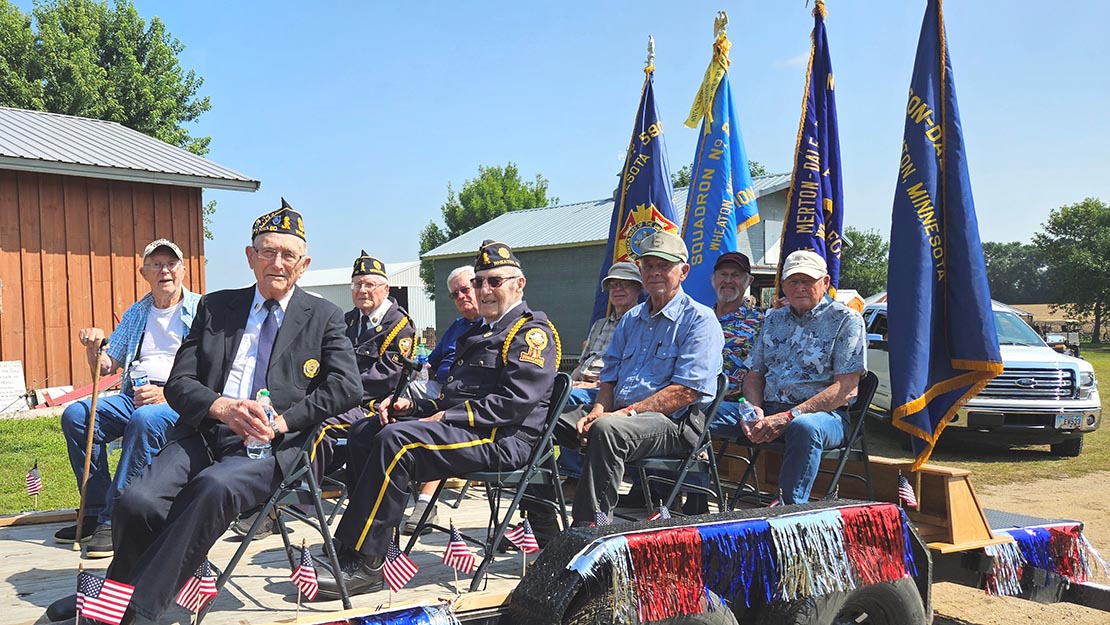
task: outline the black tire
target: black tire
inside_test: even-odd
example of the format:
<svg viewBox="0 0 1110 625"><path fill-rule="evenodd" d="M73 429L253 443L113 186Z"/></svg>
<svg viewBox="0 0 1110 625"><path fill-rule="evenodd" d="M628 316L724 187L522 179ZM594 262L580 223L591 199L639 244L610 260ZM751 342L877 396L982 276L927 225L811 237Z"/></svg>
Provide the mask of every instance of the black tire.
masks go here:
<svg viewBox="0 0 1110 625"><path fill-rule="evenodd" d="M584 586L582 591L572 601L564 616L563 625L615 625L619 622L613 619L613 597L611 591L590 595ZM729 608L713 610L707 610L701 614L675 617L659 621L651 621L656 625L738 625L737 618Z"/></svg>
<svg viewBox="0 0 1110 625"><path fill-rule="evenodd" d="M1077 457L1082 453L1084 436L1077 436L1058 443L1052 444L1050 447L1052 455L1063 457Z"/></svg>
<svg viewBox="0 0 1110 625"><path fill-rule="evenodd" d="M755 621L763 625L844 625L855 624L878 625L923 625L927 623L922 600L912 579L905 578L896 581L866 586L847 593L836 593L832 595L767 606Z"/></svg>

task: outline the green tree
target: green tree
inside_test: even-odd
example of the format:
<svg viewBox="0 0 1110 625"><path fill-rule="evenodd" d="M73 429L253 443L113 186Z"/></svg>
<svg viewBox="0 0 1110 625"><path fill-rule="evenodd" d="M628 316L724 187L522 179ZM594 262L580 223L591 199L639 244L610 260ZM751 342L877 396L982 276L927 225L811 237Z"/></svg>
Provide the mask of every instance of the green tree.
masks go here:
<svg viewBox="0 0 1110 625"><path fill-rule="evenodd" d="M1101 340L1101 328L1110 298L1110 272L1105 271L1110 257L1110 206L1095 198L1087 198L1079 203L1061 206L1051 212L1041 231L1033 236L1033 241L1059 289L1059 308L1063 308L1069 316L1093 319L1092 342L1098 344Z"/></svg>
<svg viewBox="0 0 1110 625"><path fill-rule="evenodd" d="M477 178L466 180L457 194L448 182L448 199L440 208L444 223L444 227L432 221L420 231L420 255L479 226L509 211L553 205L558 202L558 198L547 196L548 182L540 173L530 182L523 181L515 164L510 162L504 166L480 166ZM424 260L421 264L420 273L427 293L434 298L435 286L433 262Z"/></svg>
<svg viewBox="0 0 1110 625"><path fill-rule="evenodd" d="M1035 245L1016 242L983 242L982 248L992 299L1012 304L1056 303L1057 290L1048 268Z"/></svg>
<svg viewBox="0 0 1110 625"><path fill-rule="evenodd" d="M673 188L684 188L690 186L692 171L692 164L688 164L671 174L672 184ZM769 174L764 166L757 161L749 160L749 168L752 177L764 176Z"/></svg>
<svg viewBox="0 0 1110 625"><path fill-rule="evenodd" d="M867 297L886 289L889 252L889 244L877 230L871 229L863 231L848 225L845 229L843 238L852 243L842 247L840 262L839 287L857 290L862 297Z"/></svg>
<svg viewBox="0 0 1110 625"><path fill-rule="evenodd" d="M164 23L156 16L148 23L139 16L131 0L116 0L113 6L98 0L37 0L30 16L23 13L7 0L0 0L0 105L39 110L117 122L128 127L201 156L208 154L211 137L192 137L185 125L196 120L212 107L209 98L196 96L204 80L181 67L178 57L185 46L168 32ZM211 238L206 229L215 205L205 205L206 237Z"/></svg>

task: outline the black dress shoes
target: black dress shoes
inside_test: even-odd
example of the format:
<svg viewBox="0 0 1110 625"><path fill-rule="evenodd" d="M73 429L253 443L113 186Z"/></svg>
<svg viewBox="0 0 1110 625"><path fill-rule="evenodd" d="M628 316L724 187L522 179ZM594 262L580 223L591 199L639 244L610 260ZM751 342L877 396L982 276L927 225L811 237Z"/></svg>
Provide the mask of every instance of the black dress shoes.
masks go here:
<svg viewBox="0 0 1110 625"><path fill-rule="evenodd" d="M383 588L383 570L384 556L366 556L346 547L342 547L338 555L340 572L334 573L329 566L317 567L318 600L327 601L341 598L337 576L341 576L349 596L353 596L377 591Z"/></svg>

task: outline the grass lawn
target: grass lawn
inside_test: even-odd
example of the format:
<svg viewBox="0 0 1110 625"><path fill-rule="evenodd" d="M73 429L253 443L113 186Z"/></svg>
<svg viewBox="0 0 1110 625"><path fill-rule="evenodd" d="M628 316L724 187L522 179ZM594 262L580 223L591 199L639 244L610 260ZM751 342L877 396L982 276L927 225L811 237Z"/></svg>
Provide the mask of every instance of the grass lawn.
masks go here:
<svg viewBox="0 0 1110 625"><path fill-rule="evenodd" d="M60 424L59 415L30 419L0 419L0 449L4 450L3 461L0 465L0 515L35 509L35 500L26 493L25 476L37 460L43 483L43 489L38 496L37 510L76 508L79 502L76 480L71 469ZM113 469L118 456L118 452L111 455Z"/></svg>
<svg viewBox="0 0 1110 625"><path fill-rule="evenodd" d="M977 484L1003 485L1041 478L1064 478L1081 476L1092 472L1110 469L1110 426L1104 421L1099 430L1085 436L1083 453L1076 458L1063 458L1052 456L1047 445L1006 449L986 447L969 443L959 443L945 440L943 435L929 462L935 464L971 470L973 482ZM868 425L869 450L876 455L897 458L910 458L910 452L901 449L907 435L890 427L869 427L876 422L872 420ZM1110 398L1110 346L1095 347L1084 344L1081 355L1093 365L1099 385L1104 419L1110 418L1107 411Z"/></svg>

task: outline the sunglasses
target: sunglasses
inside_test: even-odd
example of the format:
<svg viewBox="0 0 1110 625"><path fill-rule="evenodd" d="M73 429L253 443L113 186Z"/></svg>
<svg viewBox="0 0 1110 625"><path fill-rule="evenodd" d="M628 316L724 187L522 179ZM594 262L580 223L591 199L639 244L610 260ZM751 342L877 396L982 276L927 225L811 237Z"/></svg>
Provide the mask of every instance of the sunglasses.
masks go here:
<svg viewBox="0 0 1110 625"><path fill-rule="evenodd" d="M465 296L469 295L472 291L472 287L464 287L451 291L450 294L451 299L457 299L461 296Z"/></svg>
<svg viewBox="0 0 1110 625"><path fill-rule="evenodd" d="M518 275L502 277L496 276L491 276L487 278L477 277L471 279L471 285L476 289L481 289L485 283L488 283L491 289L497 289L506 281L522 277L522 275Z"/></svg>

